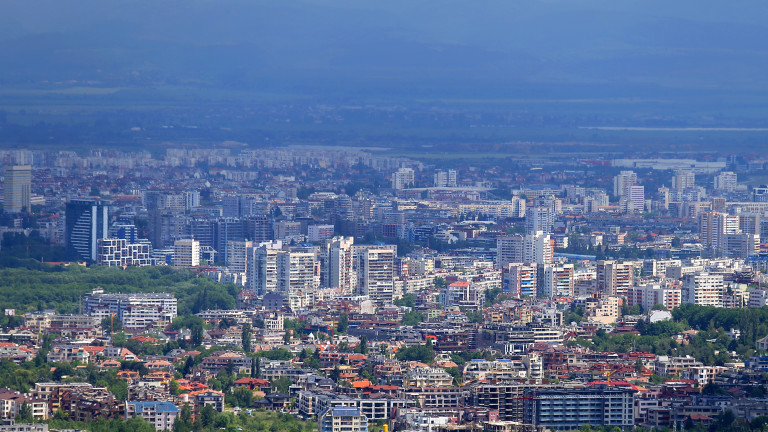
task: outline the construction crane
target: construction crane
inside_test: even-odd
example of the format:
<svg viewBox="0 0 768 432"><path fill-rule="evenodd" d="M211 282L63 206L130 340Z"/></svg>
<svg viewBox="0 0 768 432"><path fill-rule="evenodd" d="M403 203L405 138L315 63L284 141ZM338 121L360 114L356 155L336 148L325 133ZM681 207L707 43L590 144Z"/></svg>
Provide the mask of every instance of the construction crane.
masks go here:
<svg viewBox="0 0 768 432"><path fill-rule="evenodd" d="M116 313L112 313L110 317L110 338L114 333L114 317L118 314Z"/></svg>
<svg viewBox="0 0 768 432"><path fill-rule="evenodd" d="M593 371L602 373L605 375L607 384L609 387L611 384L611 378L614 374L618 372L618 370L612 369L604 368L602 369L594 369Z"/></svg>

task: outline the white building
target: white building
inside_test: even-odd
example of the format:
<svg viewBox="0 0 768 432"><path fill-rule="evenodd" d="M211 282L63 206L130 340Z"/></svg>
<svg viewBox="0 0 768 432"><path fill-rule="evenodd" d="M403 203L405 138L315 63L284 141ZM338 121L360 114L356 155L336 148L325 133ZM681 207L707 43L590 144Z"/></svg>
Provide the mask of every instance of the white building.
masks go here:
<svg viewBox="0 0 768 432"><path fill-rule="evenodd" d="M251 248L252 259L249 273L247 278L249 288L254 291L257 295L263 295L267 293L277 291L278 284L277 257L281 252L282 242L275 242L263 243L257 247Z"/></svg>
<svg viewBox="0 0 768 432"><path fill-rule="evenodd" d="M401 168L392 174L392 188L398 190L407 188L413 186L415 179L414 171L410 168Z"/></svg>
<svg viewBox="0 0 768 432"><path fill-rule="evenodd" d="M199 241L191 239L184 239L174 241L174 249L173 262L175 267L194 267L200 265L200 245Z"/></svg>
<svg viewBox="0 0 768 432"><path fill-rule="evenodd" d="M333 225L308 225L308 241L315 242L330 239L333 237L334 231L335 229Z"/></svg>
<svg viewBox="0 0 768 432"><path fill-rule="evenodd" d="M356 264L358 284L363 295L368 295L370 299L380 304L390 303L393 299L395 295L394 288L394 260L396 256L396 250L389 248L383 248L374 247L359 249L356 254L357 262Z"/></svg>
<svg viewBox="0 0 768 432"><path fill-rule="evenodd" d="M700 272L695 274L690 274L683 277L682 294L682 299L683 303L692 303L697 305L723 307L723 296L725 292L723 277L722 275L710 274L706 272Z"/></svg>
<svg viewBox="0 0 768 432"><path fill-rule="evenodd" d="M550 235L541 232L537 232L533 234L504 236L497 239L497 265L500 267L506 263L515 262L520 263L525 262L529 262L541 264L547 264L552 263L553 259L554 243Z"/></svg>
<svg viewBox="0 0 768 432"><path fill-rule="evenodd" d="M98 248L97 261L98 265L111 266L142 266L153 265L154 261L151 257L151 245L148 243L141 243L129 244L125 239L119 238L110 238L106 239L97 239Z"/></svg>
<svg viewBox="0 0 768 432"><path fill-rule="evenodd" d="M714 177L714 189L717 190L728 192L735 190L738 184L737 179L737 175L732 172L727 172L725 171Z"/></svg>
<svg viewBox="0 0 768 432"><path fill-rule="evenodd" d="M226 264L230 272L235 273L246 273L249 265L249 251L253 245L253 241L245 241L229 240L227 248L228 251L227 256L227 260Z"/></svg>

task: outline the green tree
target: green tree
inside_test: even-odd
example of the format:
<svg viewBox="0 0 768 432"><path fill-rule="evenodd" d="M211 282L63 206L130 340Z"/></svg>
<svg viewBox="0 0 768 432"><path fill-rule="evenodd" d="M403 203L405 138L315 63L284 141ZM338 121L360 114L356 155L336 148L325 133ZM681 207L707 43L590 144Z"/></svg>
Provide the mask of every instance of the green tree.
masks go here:
<svg viewBox="0 0 768 432"><path fill-rule="evenodd" d="M425 321L424 316L421 312L410 311L412 312L406 312L403 316L402 321L401 319L401 324L405 326L415 326Z"/></svg>
<svg viewBox="0 0 768 432"><path fill-rule="evenodd" d="M337 325L337 332L343 334L347 332L349 324L348 318L347 314L342 314L339 319Z"/></svg>
<svg viewBox="0 0 768 432"><path fill-rule="evenodd" d="M396 354L396 359L403 361L418 361L424 363L431 363L436 355L431 345L416 345L402 349Z"/></svg>
<svg viewBox="0 0 768 432"><path fill-rule="evenodd" d="M415 295L412 293L408 293L404 295L399 299L395 300L395 305L408 307L413 308L415 307Z"/></svg>
<svg viewBox="0 0 768 432"><path fill-rule="evenodd" d="M197 347L201 345L203 341L203 332L204 330L202 324L194 323L191 329L191 333L190 342L193 347Z"/></svg>
<svg viewBox="0 0 768 432"><path fill-rule="evenodd" d="M248 353L252 352L251 339L251 324L245 323L242 328L241 339L242 347L244 352Z"/></svg>
<svg viewBox="0 0 768 432"><path fill-rule="evenodd" d="M340 378L341 372L338 366L339 365L335 365L333 370L329 373L329 378L338 383L338 382Z"/></svg>
<svg viewBox="0 0 768 432"><path fill-rule="evenodd" d="M289 389L292 384L292 382L290 378L286 376L281 376L271 382L271 388L273 393L289 394Z"/></svg>
<svg viewBox="0 0 768 432"><path fill-rule="evenodd" d="M32 410L30 405L25 401L20 408L19 412L16 417L16 423L32 423L34 420Z"/></svg>
<svg viewBox="0 0 768 432"><path fill-rule="evenodd" d="M368 342L367 338L364 334L360 339L360 343L358 347L358 351L362 354L367 355L369 351L367 342Z"/></svg>

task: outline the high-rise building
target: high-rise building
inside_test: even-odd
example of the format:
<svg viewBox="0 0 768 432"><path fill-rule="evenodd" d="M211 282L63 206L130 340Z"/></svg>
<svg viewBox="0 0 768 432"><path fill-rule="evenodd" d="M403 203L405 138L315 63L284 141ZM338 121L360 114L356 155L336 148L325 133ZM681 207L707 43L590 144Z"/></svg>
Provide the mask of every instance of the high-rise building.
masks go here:
<svg viewBox="0 0 768 432"><path fill-rule="evenodd" d="M534 207L527 211L525 215L526 229L526 233L533 234L539 231L545 233L552 233L554 229L555 213L551 207L538 206L540 207Z"/></svg>
<svg viewBox="0 0 768 432"><path fill-rule="evenodd" d="M81 260L91 262L96 262L98 253L98 239L106 239L109 235L109 226L108 207L99 200L91 199L73 199L67 203L65 213L65 244L67 257L71 260Z"/></svg>
<svg viewBox="0 0 768 432"><path fill-rule="evenodd" d="M725 171L714 177L714 189L717 190L728 192L735 190L738 184L737 179L737 175L732 172L727 172Z"/></svg>
<svg viewBox="0 0 768 432"><path fill-rule="evenodd" d="M723 296L725 292L723 277L722 275L711 274L704 272L686 275L683 277L682 292L682 299L683 303L692 303L697 305L708 306L723 307Z"/></svg>
<svg viewBox="0 0 768 432"><path fill-rule="evenodd" d="M250 269L247 279L250 289L254 291L257 295L263 295L267 293L277 291L278 285L277 281L278 277L277 262L277 257L281 252L282 242L275 242L273 243L266 243L252 249L252 257Z"/></svg>
<svg viewBox="0 0 768 432"><path fill-rule="evenodd" d="M401 168L392 174L392 188L398 190L407 188L413 185L415 180L414 170L410 168Z"/></svg>
<svg viewBox="0 0 768 432"><path fill-rule="evenodd" d="M529 262L541 264L545 264L552 263L553 259L554 241L549 234L538 232L524 236L518 234L497 238L497 265L501 268L504 264L512 262L517 263Z"/></svg>
<svg viewBox="0 0 768 432"><path fill-rule="evenodd" d="M282 251L276 256L277 274L277 290L284 294L289 295L314 292L320 286L320 269L314 253L302 252L288 252Z"/></svg>
<svg viewBox="0 0 768 432"><path fill-rule="evenodd" d="M507 263L502 266L502 292L516 298L527 297L537 297L538 293L537 280L537 264Z"/></svg>
<svg viewBox="0 0 768 432"><path fill-rule="evenodd" d="M4 211L7 213L14 213L29 212L31 209L30 205L31 187L31 166L27 165L6 166L4 177Z"/></svg>
<svg viewBox="0 0 768 432"><path fill-rule="evenodd" d="M574 284L575 280L574 273L574 264L553 265L549 264L542 264L538 266L538 295L546 297L572 297L574 294Z"/></svg>
<svg viewBox="0 0 768 432"><path fill-rule="evenodd" d="M354 257L352 247L354 241L354 237L335 237L327 242L326 249L323 259L324 267L322 271L323 285L332 288L340 288L345 292L351 294L356 284L356 274L353 267Z"/></svg>
<svg viewBox="0 0 768 432"><path fill-rule="evenodd" d="M363 295L368 295L372 301L382 304L392 303L394 294L394 283L395 269L394 262L396 255L396 250L391 248L378 247L372 246L353 246L356 260L355 266L357 270L357 280L360 291Z"/></svg>
<svg viewBox="0 0 768 432"><path fill-rule="evenodd" d="M183 239L174 241L174 250L173 263L175 267L194 267L200 265L200 242L192 239Z"/></svg>
<svg viewBox="0 0 768 432"><path fill-rule="evenodd" d="M144 266L153 265L154 261L151 257L151 245L148 243L131 243L122 238L108 238L106 239L98 239L98 245L97 264L107 266Z"/></svg>
<svg viewBox="0 0 768 432"><path fill-rule="evenodd" d="M253 241L237 240L230 240L228 243L227 266L229 271L235 273L246 273L247 269L249 265L248 252L253 246Z"/></svg>
<svg viewBox="0 0 768 432"><path fill-rule="evenodd" d="M690 171L679 171L674 175L673 182L673 188L679 191L683 191L686 189L695 187L695 174Z"/></svg>
<svg viewBox="0 0 768 432"><path fill-rule="evenodd" d="M609 295L627 295L634 284L634 263L630 262L622 263L612 260L599 260L596 264L596 289L598 293Z"/></svg>
<svg viewBox="0 0 768 432"><path fill-rule="evenodd" d="M266 242L272 240L274 237L273 225L272 220L268 215L255 215L245 219L244 223L246 227L245 232L247 238L257 243Z"/></svg>
<svg viewBox="0 0 768 432"><path fill-rule="evenodd" d="M644 211L645 203L644 186L635 185L630 187L629 204L628 213L640 213Z"/></svg>
<svg viewBox="0 0 768 432"><path fill-rule="evenodd" d="M620 174L614 177L614 185L613 190L614 196L621 198L629 195L629 188L637 183L637 175L632 171L621 171Z"/></svg>
<svg viewBox="0 0 768 432"><path fill-rule="evenodd" d="M530 388L525 390L523 399L524 423L553 430L575 430L584 425L626 428L634 427L633 409L634 405L634 390L615 387L599 386L581 389L571 388Z"/></svg>
<svg viewBox="0 0 768 432"><path fill-rule="evenodd" d="M725 239L727 234L736 234L740 233L739 224L739 217L718 212L708 212L700 215L699 219L700 239L703 245L716 251L717 254L722 254L725 247Z"/></svg>
<svg viewBox="0 0 768 432"><path fill-rule="evenodd" d="M434 187L457 187L457 170L437 170L434 175Z"/></svg>
<svg viewBox="0 0 768 432"><path fill-rule="evenodd" d="M309 225L307 228L307 233L308 241L313 242L330 239L333 235L335 230L334 225L326 225Z"/></svg>
<svg viewBox="0 0 768 432"><path fill-rule="evenodd" d="M724 237L722 255L728 257L742 259L746 259L752 256L758 255L760 248L760 237L758 234L741 233L737 234L726 234Z"/></svg>
<svg viewBox="0 0 768 432"><path fill-rule="evenodd" d="M245 240L245 229L243 220L238 218L220 218L216 224L216 249L222 262L226 263L228 254L228 242L232 240Z"/></svg>

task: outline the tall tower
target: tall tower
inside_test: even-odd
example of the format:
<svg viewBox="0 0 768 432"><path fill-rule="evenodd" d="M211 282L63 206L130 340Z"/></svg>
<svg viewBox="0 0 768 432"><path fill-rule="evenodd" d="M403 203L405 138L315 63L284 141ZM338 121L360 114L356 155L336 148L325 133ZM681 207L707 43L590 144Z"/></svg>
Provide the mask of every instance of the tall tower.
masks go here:
<svg viewBox="0 0 768 432"><path fill-rule="evenodd" d="M108 238L109 223L108 214L108 207L99 200L91 199L74 199L67 203L65 215L66 220L65 231L66 254L68 259L94 262L97 258L97 240Z"/></svg>
<svg viewBox="0 0 768 432"><path fill-rule="evenodd" d="M7 166L5 170L4 191L4 209L6 213L18 213L30 211L31 169L30 165Z"/></svg>
<svg viewBox="0 0 768 432"><path fill-rule="evenodd" d="M620 198L628 196L630 191L630 187L637 183L637 175L632 171L621 171L620 174L614 177L614 186L613 190L615 196Z"/></svg>

